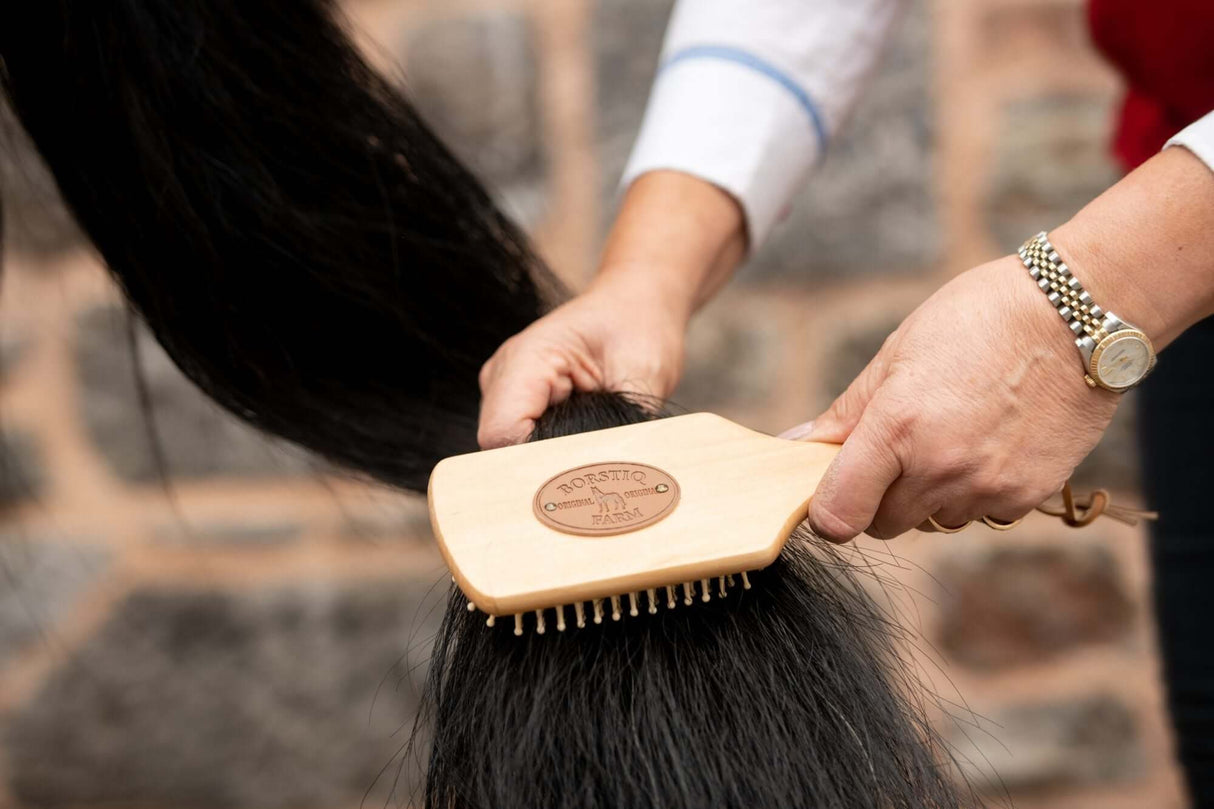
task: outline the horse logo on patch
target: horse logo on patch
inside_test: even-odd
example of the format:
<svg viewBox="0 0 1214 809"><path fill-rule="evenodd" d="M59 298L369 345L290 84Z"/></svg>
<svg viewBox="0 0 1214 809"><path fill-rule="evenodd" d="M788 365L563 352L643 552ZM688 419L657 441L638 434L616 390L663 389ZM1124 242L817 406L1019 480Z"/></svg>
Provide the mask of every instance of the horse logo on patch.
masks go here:
<svg viewBox="0 0 1214 809"><path fill-rule="evenodd" d="M653 524L669 515L678 503L680 487L671 475L653 466L634 462L605 462L569 469L549 479L537 490L533 503L534 514L544 524L557 531L584 536L609 536L636 530Z"/></svg>

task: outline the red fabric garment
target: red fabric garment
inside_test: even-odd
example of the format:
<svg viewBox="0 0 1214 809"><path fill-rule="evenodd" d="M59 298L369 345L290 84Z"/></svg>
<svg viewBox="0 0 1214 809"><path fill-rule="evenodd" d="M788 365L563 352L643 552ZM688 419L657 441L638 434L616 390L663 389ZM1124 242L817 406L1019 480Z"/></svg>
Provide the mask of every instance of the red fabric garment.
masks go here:
<svg viewBox="0 0 1214 809"><path fill-rule="evenodd" d="M1214 109L1214 0L1089 0L1089 23L1094 43L1122 74L1129 86L1120 114L1112 149L1128 171L1151 157L1179 130Z"/></svg>

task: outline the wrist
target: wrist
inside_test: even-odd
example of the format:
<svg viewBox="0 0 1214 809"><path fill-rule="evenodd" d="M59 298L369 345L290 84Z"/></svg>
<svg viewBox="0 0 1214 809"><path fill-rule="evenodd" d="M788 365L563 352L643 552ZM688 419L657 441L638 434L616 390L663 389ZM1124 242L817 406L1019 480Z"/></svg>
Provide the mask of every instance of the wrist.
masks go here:
<svg viewBox="0 0 1214 809"><path fill-rule="evenodd" d="M666 307L671 314L686 320L725 284L746 253L745 217L738 202L725 191L698 178L676 171L652 171L637 178L626 192L603 253L599 273L591 284L592 288L628 288Z"/></svg>
<svg viewBox="0 0 1214 809"><path fill-rule="evenodd" d="M1132 269L1148 250L1134 234L1120 234L1111 239L1102 223L1080 214L1048 233L1056 249L1099 306L1105 311L1115 313L1118 317L1139 327L1160 347L1176 335L1169 335L1181 318L1173 306L1161 305L1160 296L1142 285Z"/></svg>
<svg viewBox="0 0 1214 809"><path fill-rule="evenodd" d="M659 266L649 262L631 261L603 265L583 294L589 297L610 302L611 306L621 308L631 317L655 318L682 330L686 328L696 308L697 287L690 280L691 276L683 268Z"/></svg>
<svg viewBox="0 0 1214 809"><path fill-rule="evenodd" d="M1050 239L1098 304L1141 328L1160 350L1192 324L1214 313L1214 274L1208 270L1214 260L1214 228L1210 227L1209 211L1214 210L1214 174L1190 153L1180 148L1171 148L1151 159L1079 212L1070 221L1052 231Z"/></svg>

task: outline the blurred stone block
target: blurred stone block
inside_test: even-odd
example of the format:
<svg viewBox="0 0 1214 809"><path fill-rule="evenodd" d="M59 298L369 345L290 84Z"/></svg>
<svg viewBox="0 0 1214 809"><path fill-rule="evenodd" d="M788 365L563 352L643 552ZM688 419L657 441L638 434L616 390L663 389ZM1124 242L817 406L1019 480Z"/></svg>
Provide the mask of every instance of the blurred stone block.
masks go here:
<svg viewBox="0 0 1214 809"><path fill-rule="evenodd" d="M2 733L13 793L19 806L60 807L95 805L221 807L228 809L300 809L341 806L410 804L412 766L407 764L393 794L400 752L416 708L430 639L443 610L423 607L432 582L382 580L341 585L300 585L272 592L197 592L139 591L127 599L94 637L46 681L34 699L15 713ZM441 587L434 589L430 603L441 598Z"/></svg>
<svg viewBox="0 0 1214 809"><path fill-rule="evenodd" d="M229 522L191 523L172 523L157 527L154 532L155 541L168 545L186 545L200 547L242 547L261 548L288 544L299 538L305 528L302 523L283 520L254 521L250 520L234 520Z"/></svg>
<svg viewBox="0 0 1214 809"><path fill-rule="evenodd" d="M431 22L411 32L405 45L406 90L414 104L447 145L483 179L498 191L509 211L526 224L535 224L543 214L546 167L536 59L537 45L527 18L519 13L498 10Z"/></svg>
<svg viewBox="0 0 1214 809"><path fill-rule="evenodd" d="M1107 152L1113 118L1112 99L1105 95L1055 94L1018 100L1007 104L997 125L991 173L986 199L987 224L1002 250L1012 252L1033 233L1061 224L1120 178L1120 173Z"/></svg>
<svg viewBox="0 0 1214 809"><path fill-rule="evenodd" d="M421 495L393 493L388 499L354 505L345 501L341 505L343 519L338 528L339 535L342 539L358 542L377 542L384 541L433 543L433 537L427 499Z"/></svg>
<svg viewBox="0 0 1214 809"><path fill-rule="evenodd" d="M596 103L595 132L599 166L601 226L604 234L614 216L619 182L643 117L645 105L659 61L664 32L674 4L672 0L594 0L590 28L594 58Z"/></svg>
<svg viewBox="0 0 1214 809"><path fill-rule="evenodd" d="M1005 795L1005 791L1020 792L1132 781L1144 771L1144 759L1138 724L1131 710L1116 697L1102 693L1068 699L1053 699L1005 706L979 720L980 728L953 726L945 736L955 746L966 777L972 786L992 794Z"/></svg>
<svg viewBox="0 0 1214 809"><path fill-rule="evenodd" d="M687 336L685 373L671 400L678 407L693 411L739 407L760 403L772 397L780 369L779 365L781 332L778 324L764 315L759 305L742 306L727 291L718 301L712 304L693 320Z"/></svg>
<svg viewBox="0 0 1214 809"><path fill-rule="evenodd" d="M0 508L36 497L46 483L46 473L39 448L34 437L28 433L10 430L0 434Z"/></svg>
<svg viewBox="0 0 1214 809"><path fill-rule="evenodd" d="M1126 636L1132 626L1135 610L1113 554L1095 542L1077 543L1061 547L1009 547L968 550L951 554L938 568L940 617L939 644L949 657L961 664L980 669L993 669L1047 661L1083 646L1116 641Z"/></svg>
<svg viewBox="0 0 1214 809"><path fill-rule="evenodd" d="M259 477L303 474L310 470L309 460L301 451L264 437L226 413L204 396L176 367L143 326L138 327L137 339L157 434L171 475L177 478L200 478L216 476ZM103 306L84 313L77 322L76 364L82 388L82 414L89 436L116 474L130 483L159 482L157 465L149 440L147 414L141 409L137 395L133 359L126 339L123 310Z"/></svg>
<svg viewBox="0 0 1214 809"><path fill-rule="evenodd" d="M1045 58L1063 56L1069 59L1096 58L1086 23L1083 0L1050 1L1046 2L987 4L983 10L978 32L981 36L983 60L987 64L998 64L1019 59Z"/></svg>
<svg viewBox="0 0 1214 809"><path fill-rule="evenodd" d="M826 349L829 361L820 386L822 407L826 407L844 392L880 350L886 339L901 323L901 319L882 319L871 323L857 323L855 330L842 336L838 343Z"/></svg>
<svg viewBox="0 0 1214 809"><path fill-rule="evenodd" d="M13 530L0 533L0 669L13 656L35 643L44 640L54 642L56 622L76 604L79 598L108 566L108 555L100 549L42 537L27 537Z"/></svg>
<svg viewBox="0 0 1214 809"><path fill-rule="evenodd" d="M0 98L0 195L3 211L2 233L5 249L36 255L53 254L80 245L85 238L61 199L54 179L6 102Z"/></svg>

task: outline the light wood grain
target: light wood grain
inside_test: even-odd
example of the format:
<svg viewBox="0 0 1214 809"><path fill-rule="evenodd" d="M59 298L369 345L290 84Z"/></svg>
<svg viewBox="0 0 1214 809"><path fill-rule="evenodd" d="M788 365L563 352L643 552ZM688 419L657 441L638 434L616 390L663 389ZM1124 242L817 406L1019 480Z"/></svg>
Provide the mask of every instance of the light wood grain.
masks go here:
<svg viewBox="0 0 1214 809"><path fill-rule="evenodd" d="M774 561L792 530L805 518L810 498L839 446L788 441L757 433L714 414L700 413L447 458L435 467L428 486L431 521L443 554L459 586L476 607L492 615L509 615L762 568ZM532 512L535 492L554 475L578 466L610 461L626 461L651 465L672 474L681 489L681 500L671 514L660 522L632 532L606 537L575 536L546 527Z"/></svg>

